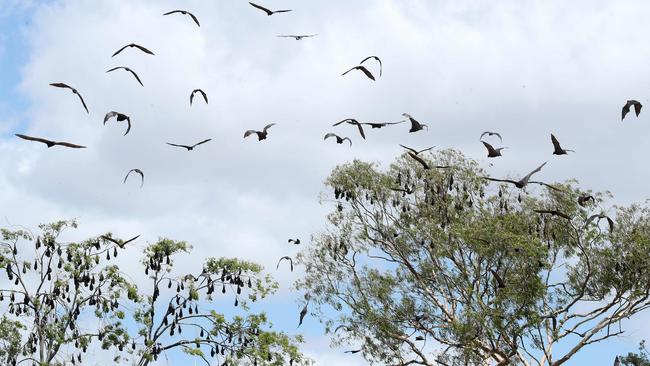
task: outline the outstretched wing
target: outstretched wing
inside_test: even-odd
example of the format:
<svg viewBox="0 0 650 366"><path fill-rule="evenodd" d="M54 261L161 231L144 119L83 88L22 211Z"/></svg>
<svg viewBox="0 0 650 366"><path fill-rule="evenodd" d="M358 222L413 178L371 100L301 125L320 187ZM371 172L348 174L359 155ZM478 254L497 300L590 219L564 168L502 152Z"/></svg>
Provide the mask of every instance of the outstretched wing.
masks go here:
<svg viewBox="0 0 650 366"><path fill-rule="evenodd" d="M638 117L641 111L642 105L641 103L637 101L633 101L633 103L635 111L636 116Z"/></svg>
<svg viewBox="0 0 650 366"><path fill-rule="evenodd" d="M198 26L200 27L200 24L196 16L193 14L189 12L186 12L193 20L197 25Z"/></svg>
<svg viewBox="0 0 650 366"><path fill-rule="evenodd" d="M417 155L419 153L414 149L401 144L398 145L408 150Z"/></svg>
<svg viewBox="0 0 650 366"><path fill-rule="evenodd" d="M85 102L83 98L79 92L74 93L78 96L82 104L82 105L86 111L88 114L89 112L89 111Z"/></svg>
<svg viewBox="0 0 650 366"><path fill-rule="evenodd" d="M621 120L623 120L627 114L628 113L629 113L632 103L629 99L623 107L622 110L622 116Z"/></svg>
<svg viewBox="0 0 650 366"><path fill-rule="evenodd" d="M324 140L325 140L331 137L337 137L339 136L333 133L328 133L324 136Z"/></svg>
<svg viewBox="0 0 650 366"><path fill-rule="evenodd" d="M349 143L351 148L352 145L352 142L350 138L349 137L345 137L341 140L343 141L347 140Z"/></svg>
<svg viewBox="0 0 650 366"><path fill-rule="evenodd" d="M118 114L118 112L112 111L110 112L109 112L105 115L103 123L105 125L107 121L111 118L116 117Z"/></svg>
<svg viewBox="0 0 650 366"><path fill-rule="evenodd" d="M268 129L276 124L277 123L271 123L267 125L263 128L263 132L266 133Z"/></svg>
<svg viewBox="0 0 650 366"><path fill-rule="evenodd" d="M206 139L193 145L193 147L196 147L197 146L208 142L211 141L211 137L210 139Z"/></svg>
<svg viewBox="0 0 650 366"><path fill-rule="evenodd" d="M138 48L140 50L145 53L152 55L154 55L154 53L146 48L137 44L132 44L131 46Z"/></svg>
<svg viewBox="0 0 650 366"><path fill-rule="evenodd" d="M196 90L201 94L203 98L207 105L208 103L209 105L208 101L208 98L206 93L202 90L200 89Z"/></svg>
<svg viewBox="0 0 650 366"><path fill-rule="evenodd" d="M139 77L132 69L124 67L126 68L123 68L127 71L129 71L135 78L139 83L142 86L144 86Z"/></svg>
<svg viewBox="0 0 650 366"><path fill-rule="evenodd" d="M123 242L122 245L122 246L127 244L139 238L141 236L139 235L136 236L128 240Z"/></svg>
<svg viewBox="0 0 650 366"><path fill-rule="evenodd" d="M184 11L180 10L175 10L162 14L164 15L168 15L176 13L181 13Z"/></svg>
<svg viewBox="0 0 650 366"><path fill-rule="evenodd" d="M53 144L58 145L71 148L86 148L86 146L79 145L71 143L65 142L56 142Z"/></svg>
<svg viewBox="0 0 650 366"><path fill-rule="evenodd" d="M354 124L359 122L356 119L348 118L346 119L345 119L332 125L333 126L337 126L343 123L348 122Z"/></svg>
<svg viewBox="0 0 650 366"><path fill-rule="evenodd" d="M131 122L129 117L127 117L126 120L127 124L127 128L124 134L125 137L129 132L131 128Z"/></svg>
<svg viewBox="0 0 650 366"><path fill-rule="evenodd" d="M496 154L497 152L492 145L484 141L481 141L488 151L489 155Z"/></svg>
<svg viewBox="0 0 650 366"><path fill-rule="evenodd" d="M522 177L521 182L527 183L531 176L536 173L540 171L541 171L542 167L546 165L547 162L545 162L529 173L523 178Z"/></svg>
<svg viewBox="0 0 650 366"><path fill-rule="evenodd" d="M116 51L111 57L115 57L117 55L121 52L128 47L132 46L131 45L127 45L123 47Z"/></svg>
<svg viewBox="0 0 650 366"><path fill-rule="evenodd" d="M562 149L559 142L556 137L552 134L551 135L551 140L553 144L555 152L556 151L562 151Z"/></svg>
<svg viewBox="0 0 650 366"><path fill-rule="evenodd" d="M131 173L132 172L136 170L134 169L132 169L128 171L123 181L123 184L125 184L128 178Z"/></svg>
<svg viewBox="0 0 650 366"><path fill-rule="evenodd" d="M63 88L67 88L73 90L74 90L74 88L64 83L52 83L48 85L50 85L56 87Z"/></svg>
<svg viewBox="0 0 650 366"><path fill-rule="evenodd" d="M276 270L279 269L279 266L282 260L289 260L290 262L291 271L293 271L293 264L292 259L288 256L284 256L280 258L276 266Z"/></svg>
<svg viewBox="0 0 650 366"><path fill-rule="evenodd" d="M272 15L273 13L274 12L264 7L251 2L249 2L250 5L258 9L263 11L268 15Z"/></svg>
<svg viewBox="0 0 650 366"><path fill-rule="evenodd" d="M15 134L15 136L25 140L39 142L44 143L48 145L53 143L55 142L46 139L34 137L29 136L21 134Z"/></svg>
<svg viewBox="0 0 650 366"><path fill-rule="evenodd" d="M420 163L423 167L426 170L430 169L429 165L421 158L417 155L410 152L407 154L412 157L412 158Z"/></svg>
<svg viewBox="0 0 650 366"><path fill-rule="evenodd" d="M255 134L259 132L258 131L252 130L246 130L244 134L244 138L245 138L251 135L251 134Z"/></svg>
<svg viewBox="0 0 650 366"><path fill-rule="evenodd" d="M271 13L282 13L289 12L293 11L288 9L285 9L281 10L276 10Z"/></svg>
<svg viewBox="0 0 650 366"><path fill-rule="evenodd" d="M380 68L380 76L382 76L383 69L383 65L381 60L379 57L375 56L369 56L365 58L359 63L362 64L366 61L370 59L374 59L379 62Z"/></svg>
<svg viewBox="0 0 650 366"><path fill-rule="evenodd" d="M165 144L171 145L169 146L181 147L185 148L189 150L190 148L190 146L177 144L169 143L168 142Z"/></svg>
<svg viewBox="0 0 650 366"><path fill-rule="evenodd" d="M357 123L352 123L355 124L357 126L361 136L362 136L363 139L366 139L364 131L362 125L360 123L356 122Z"/></svg>
<svg viewBox="0 0 650 366"><path fill-rule="evenodd" d="M342 74L342 76L346 75L348 73L353 70L359 70L363 72L368 78L374 81L375 81L375 79L371 72L363 66L356 66L354 67Z"/></svg>

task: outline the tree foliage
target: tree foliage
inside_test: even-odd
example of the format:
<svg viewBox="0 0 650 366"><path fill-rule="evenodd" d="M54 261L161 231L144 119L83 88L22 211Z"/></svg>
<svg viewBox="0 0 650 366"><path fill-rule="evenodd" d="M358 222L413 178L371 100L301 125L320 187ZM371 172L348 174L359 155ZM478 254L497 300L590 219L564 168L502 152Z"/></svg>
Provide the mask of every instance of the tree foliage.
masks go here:
<svg viewBox="0 0 650 366"><path fill-rule="evenodd" d="M307 268L306 275L296 286L309 293L313 311L320 314L335 345L356 343L367 361L398 365L561 365L586 346L623 333L620 320L634 315L650 306L650 209L641 205L604 208L609 194L582 191L574 182L553 185L558 189L527 187L523 190L510 185L490 183L477 163L451 149L426 158L430 166L449 166L445 169L427 169L407 155L401 157L384 172L373 164L357 161L336 168L325 184L334 192L325 194L324 200L336 204L326 229L314 237L312 246L298 257ZM605 216L595 216L609 212L614 227L610 230Z"/></svg>
<svg viewBox="0 0 650 366"><path fill-rule="evenodd" d="M630 352L626 356L620 357L620 361L623 366L650 366L650 361L649 357L650 355L645 345L645 339L639 343L638 353L634 353Z"/></svg>
<svg viewBox="0 0 650 366"><path fill-rule="evenodd" d="M276 365L309 363L298 351L299 337L293 338L285 334L266 330L270 325L264 314L254 314L247 311L247 302L257 301L273 293L278 285L256 264L235 259L208 258L196 273L180 273L174 269L174 257L192 250L188 243L162 238L144 248L141 273L124 273L115 262L115 258L133 243L126 244L109 233L79 242L63 243L58 239L65 228L76 228L75 221L61 221L40 226L41 233L37 236L27 230L1 229L0 263L9 281L0 286L0 308L5 307L7 315L0 321L0 358L3 364L65 365L86 363L83 355L93 345L113 354L115 363L145 366L176 349L191 357L199 357L209 364L216 362L225 365ZM219 297L234 296L234 306L241 307L240 315L227 317L215 307ZM137 284L132 278L142 278Z"/></svg>

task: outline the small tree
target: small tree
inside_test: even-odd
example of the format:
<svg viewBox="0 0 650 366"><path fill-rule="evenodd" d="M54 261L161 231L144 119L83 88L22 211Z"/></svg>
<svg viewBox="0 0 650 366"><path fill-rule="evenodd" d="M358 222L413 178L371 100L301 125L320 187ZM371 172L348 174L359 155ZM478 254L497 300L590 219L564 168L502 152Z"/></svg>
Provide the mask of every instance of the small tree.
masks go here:
<svg viewBox="0 0 650 366"><path fill-rule="evenodd" d="M367 361L398 365L561 365L585 347L623 333L619 320L633 316L650 306L650 209L638 205L612 208L612 229L605 224L609 218L600 215L606 194L589 194L568 183L539 189L539 194L529 193L537 189L530 186L523 190L510 185L497 185L483 178L486 174L475 162L454 151L443 151L428 159L429 165L450 167L426 169L406 154L386 171L379 171L374 165L358 161L336 168L326 182L334 194L327 199L336 203L336 208L328 217L328 229L313 238L313 245L298 258L307 267L306 276L296 285L311 295L312 310L320 314L333 338L334 345L355 342ZM562 341L562 352L555 347Z"/></svg>
<svg viewBox="0 0 650 366"><path fill-rule="evenodd" d="M113 352L115 362L147 365L166 352L178 349L190 356L200 357L208 363L209 354L223 364L246 364L279 365L285 362L308 363L299 353L295 344L301 338L293 339L284 334L263 330L268 324L264 314L249 314L229 320L214 308L212 297L231 288L236 294L235 305L244 305L242 292L247 291L248 300L255 301L273 292L277 286L258 265L234 259L208 259L200 272L195 274L172 274L173 257L192 249L187 243L163 239L146 247L143 261L144 271L153 284L149 293L141 291L117 265L109 263L123 251L126 242L112 237L110 233L77 243L61 243L58 238L64 229L77 227L75 221L62 221L40 226L41 234L35 235L26 230L1 229L0 262L10 282L0 289L0 302L4 302L8 314L0 322L0 358L7 364L31 363L35 365L50 366L83 363L83 355L93 343ZM199 329L199 337L182 332L182 327ZM175 294L162 294L165 289Z"/></svg>

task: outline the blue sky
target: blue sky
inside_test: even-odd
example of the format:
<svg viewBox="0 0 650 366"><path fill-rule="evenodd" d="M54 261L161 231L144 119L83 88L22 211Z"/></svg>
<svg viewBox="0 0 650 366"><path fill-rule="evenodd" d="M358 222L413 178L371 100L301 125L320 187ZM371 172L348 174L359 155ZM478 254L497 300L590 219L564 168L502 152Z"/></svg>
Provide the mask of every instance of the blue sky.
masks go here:
<svg viewBox="0 0 650 366"><path fill-rule="evenodd" d="M142 233L146 242L163 235L192 242L196 256L238 256L263 263L282 285L278 295L264 305L277 327L293 334L300 307L290 285L300 274L274 270L277 258L297 252L285 239L298 236L304 241L324 227L324 214L331 208L318 202L323 180L334 165L356 158L388 163L400 150L395 139L419 146L455 147L485 164L484 151L476 137L485 129L504 131L510 148L490 173L514 176L551 157L548 153L548 132L554 132L577 154L552 160L544 170L544 178L562 180L574 177L592 189L613 191L615 204L642 201L647 197L646 169L628 156L646 156L648 123L641 117L620 122L620 108L626 99L647 100L650 73L646 65L650 52L644 43L650 27L644 16L650 9L645 2L561 2L417 1L377 0L314 2L272 0L269 5L297 9L293 14L267 18L250 10L246 2L183 1L202 21L201 30L181 17L161 17L162 12L178 7L174 1L89 1L25 2L0 0L0 165L0 204L5 222L30 226L62 218L78 218L82 227L70 239L106 232ZM355 142L350 149L318 144L333 122L349 117L382 121L398 120L405 111L436 127L418 136L372 133L364 144L346 129ZM650 334L639 322L631 321L628 335L585 349L567 365L609 364L615 355L635 350L639 340ZM309 337L305 350L323 365L364 365L360 357L325 348L327 341L315 319L308 319L301 330ZM83 155L25 144L12 137L18 131L76 140L92 147ZM362 77L339 78L340 73L371 53L383 57L385 76L370 87ZM104 112L116 109L130 112L134 125L132 133L123 139L121 126L101 123ZM87 116L73 96L46 85L58 81L68 82L81 90L92 112ZM267 122L278 122L264 144L242 139L243 130L263 127ZM112 59L113 51L130 42L142 43L157 52L153 58L131 51ZM190 153L170 149L164 142L192 142L207 136L215 140ZM144 90L123 73L105 75L105 69L123 64L131 65L143 78ZM145 188L121 184L125 172L137 166L146 172ZM188 105L189 90L202 86L210 95L210 105ZM319 33L318 37L298 42L274 37L277 33ZM620 152L608 154L590 144L610 144ZM195 260L189 257L179 265L190 268Z"/></svg>

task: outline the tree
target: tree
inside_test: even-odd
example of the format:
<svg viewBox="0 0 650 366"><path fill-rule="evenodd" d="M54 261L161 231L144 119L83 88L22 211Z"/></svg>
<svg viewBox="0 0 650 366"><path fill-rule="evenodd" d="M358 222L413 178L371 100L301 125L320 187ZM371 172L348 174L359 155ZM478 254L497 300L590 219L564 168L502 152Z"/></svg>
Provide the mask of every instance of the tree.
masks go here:
<svg viewBox="0 0 650 366"><path fill-rule="evenodd" d="M405 154L383 172L374 164L357 161L335 168L325 184L335 193L323 197L336 204L336 209L328 215L328 228L312 238L313 244L298 257L306 267L306 275L295 285L310 295L310 308L323 319L334 345L355 343L366 360L394 365L561 365L585 347L623 333L619 320L636 315L650 305L650 209L640 205L611 208L612 230L602 209L609 194L582 191L572 182L537 188L531 184L521 190L512 185L491 183L477 163L452 149L424 158L431 169Z"/></svg>
<svg viewBox="0 0 650 366"><path fill-rule="evenodd" d="M302 338L265 330L269 325L265 314L253 314L247 311L247 301L257 301L274 292L278 285L267 275L263 275L260 265L235 259L207 259L196 273L174 273L174 257L192 250L187 243L163 238L145 248L142 263L145 280L140 285L152 284L148 290L142 290L131 279L139 275L123 273L117 265L109 263L134 242L115 238L109 233L80 242L61 243L58 236L67 228L77 228L75 221L61 221L40 226L41 234L36 236L27 230L1 229L0 268L4 268L10 282L0 287L0 304L4 303L8 314L0 322L0 358L3 364L64 365L85 363L83 355L93 343L112 354L116 363L145 366L172 350L181 350L191 357L199 357L209 365L211 356L220 364L229 365L258 364L262 365L307 364L307 360L298 352L297 344ZM235 306L242 307L243 314L229 319L216 310L215 296L227 294L228 290L235 295Z"/></svg>
<svg viewBox="0 0 650 366"><path fill-rule="evenodd" d="M645 345L645 339L639 343L639 349L638 353L629 353L625 356L619 358L622 365L627 366L650 366L649 353Z"/></svg>

